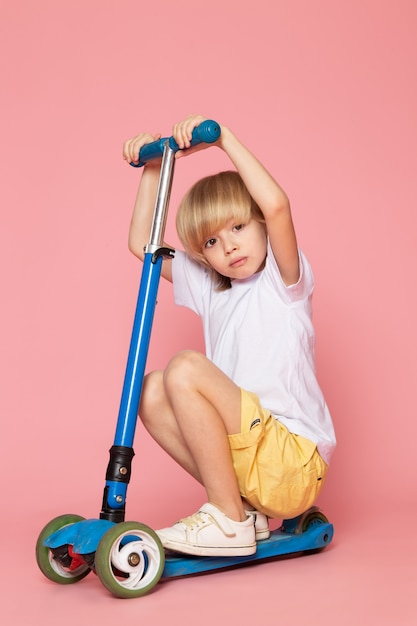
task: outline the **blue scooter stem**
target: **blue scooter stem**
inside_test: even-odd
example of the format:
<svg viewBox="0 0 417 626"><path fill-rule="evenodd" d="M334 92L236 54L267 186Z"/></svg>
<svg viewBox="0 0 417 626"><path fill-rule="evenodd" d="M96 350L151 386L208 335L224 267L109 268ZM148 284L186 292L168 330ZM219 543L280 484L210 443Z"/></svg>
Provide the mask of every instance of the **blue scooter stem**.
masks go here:
<svg viewBox="0 0 417 626"><path fill-rule="evenodd" d="M156 301L163 258L159 257L154 261L152 253L145 253L143 267L129 350L116 430L114 441L114 445L131 447L133 444L139 401L141 394L153 321L156 305Z"/></svg>
<svg viewBox="0 0 417 626"><path fill-rule="evenodd" d="M165 144L168 140L169 147L176 153L180 148L175 140L172 136L163 138L145 145L140 150L138 163L129 163L134 167L141 167L151 160L162 157ZM191 147L204 143L213 143L219 138L221 130L219 124L212 120L205 120L192 131Z"/></svg>
<svg viewBox="0 0 417 626"><path fill-rule="evenodd" d="M106 474L106 481L100 518L108 521L119 522L124 520L124 513L127 490L130 477L131 462L134 454L133 444L149 346L163 257L168 256L172 258L174 251L163 247L163 239L175 159L175 152L179 150L178 143L171 137L144 145L140 152L140 166L152 158L162 157L160 177L149 243L146 247L127 363L114 441ZM212 120L207 120L194 129L191 144L195 146L201 143L213 143L220 135L220 126Z"/></svg>

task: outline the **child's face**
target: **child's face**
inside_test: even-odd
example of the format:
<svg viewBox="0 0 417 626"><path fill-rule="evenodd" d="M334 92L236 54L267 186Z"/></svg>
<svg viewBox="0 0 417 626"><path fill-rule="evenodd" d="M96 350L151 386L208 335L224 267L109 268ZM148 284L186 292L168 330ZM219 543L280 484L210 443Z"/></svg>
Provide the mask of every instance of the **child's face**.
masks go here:
<svg viewBox="0 0 417 626"><path fill-rule="evenodd" d="M251 218L247 223L238 224L231 220L222 228L216 232L211 234L203 246L202 252L206 260L218 273L231 279L241 279L248 278L263 268L267 251L267 240L264 225Z"/></svg>

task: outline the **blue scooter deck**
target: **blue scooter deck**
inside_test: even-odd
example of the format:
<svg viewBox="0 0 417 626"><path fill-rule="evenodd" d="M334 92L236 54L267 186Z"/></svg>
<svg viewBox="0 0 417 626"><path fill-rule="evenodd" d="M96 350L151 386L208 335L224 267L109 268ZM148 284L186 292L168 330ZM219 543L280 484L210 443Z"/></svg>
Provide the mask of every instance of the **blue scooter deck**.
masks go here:
<svg viewBox="0 0 417 626"><path fill-rule="evenodd" d="M205 557L186 555L177 555L167 554L166 556L162 579L176 577L180 577L215 570L230 568L244 564L292 554L321 550L331 542L334 530L332 523L313 524L310 528L299 534L284 532L278 529L271 532L270 538L257 542L257 550L255 554L248 556L224 557Z"/></svg>

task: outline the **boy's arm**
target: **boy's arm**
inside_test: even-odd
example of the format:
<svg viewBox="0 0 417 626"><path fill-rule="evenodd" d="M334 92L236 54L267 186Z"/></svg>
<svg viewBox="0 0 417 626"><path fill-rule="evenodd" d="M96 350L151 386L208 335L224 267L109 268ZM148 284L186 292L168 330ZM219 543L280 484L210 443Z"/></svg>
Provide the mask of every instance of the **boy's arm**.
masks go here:
<svg viewBox="0 0 417 626"><path fill-rule="evenodd" d="M297 242L288 198L283 190L257 159L235 136L227 127L221 127L221 134L219 140L214 144L224 150L238 171L254 201L258 204L264 216L271 246L283 280L287 286L298 282L300 272ZM182 147L188 148L191 136L192 128L203 121L202 116L191 116L174 128L177 143ZM207 146L202 146L176 153L180 157Z"/></svg>
<svg viewBox="0 0 417 626"><path fill-rule="evenodd" d="M151 228L153 215L159 180L160 168L160 162L153 161L143 167L140 181L130 225L128 244L129 250L143 262L144 256L144 248L149 242ZM136 163L141 146L160 137L140 135L124 143L123 156L126 161ZM161 275L172 283L172 268L171 261L167 259L162 264Z"/></svg>
<svg viewBox="0 0 417 626"><path fill-rule="evenodd" d="M289 199L283 190L252 153L240 143L230 130L222 127L222 134L221 147L227 154L242 178L250 194L261 210L265 219L268 235L273 252L283 280L286 285L295 284L299 278L299 262L297 242L291 214Z"/></svg>

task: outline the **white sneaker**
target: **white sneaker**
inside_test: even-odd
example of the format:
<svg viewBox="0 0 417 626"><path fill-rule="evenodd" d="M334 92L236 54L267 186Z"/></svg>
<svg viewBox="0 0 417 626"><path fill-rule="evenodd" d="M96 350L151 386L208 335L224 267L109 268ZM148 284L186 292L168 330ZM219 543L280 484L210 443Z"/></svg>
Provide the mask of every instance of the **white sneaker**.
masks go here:
<svg viewBox="0 0 417 626"><path fill-rule="evenodd" d="M245 510L245 514L246 513L254 517L255 521L255 531L256 541L267 539L270 537L270 533L269 526L268 517L264 514L256 510Z"/></svg>
<svg viewBox="0 0 417 626"><path fill-rule="evenodd" d="M156 531L164 547L168 549L187 554L206 556L246 556L256 553L254 517L250 514L244 522L237 522L229 518L225 514L212 504L206 502L197 513L179 521L171 527Z"/></svg>

